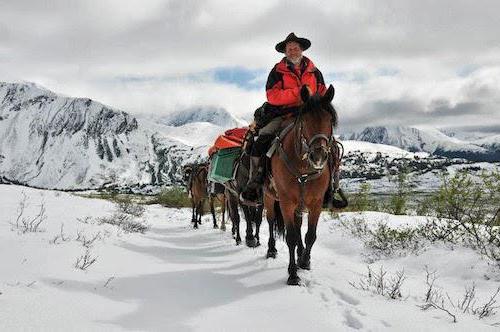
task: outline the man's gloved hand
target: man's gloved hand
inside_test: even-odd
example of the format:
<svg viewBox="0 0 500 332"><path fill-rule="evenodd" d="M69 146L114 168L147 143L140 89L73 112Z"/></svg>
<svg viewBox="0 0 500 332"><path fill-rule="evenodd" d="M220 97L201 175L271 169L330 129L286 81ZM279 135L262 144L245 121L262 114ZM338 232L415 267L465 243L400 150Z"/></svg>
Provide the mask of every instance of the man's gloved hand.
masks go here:
<svg viewBox="0 0 500 332"><path fill-rule="evenodd" d="M312 92L310 88L307 84L305 84L301 86L300 93L301 98L302 102L306 102L312 94L311 92Z"/></svg>

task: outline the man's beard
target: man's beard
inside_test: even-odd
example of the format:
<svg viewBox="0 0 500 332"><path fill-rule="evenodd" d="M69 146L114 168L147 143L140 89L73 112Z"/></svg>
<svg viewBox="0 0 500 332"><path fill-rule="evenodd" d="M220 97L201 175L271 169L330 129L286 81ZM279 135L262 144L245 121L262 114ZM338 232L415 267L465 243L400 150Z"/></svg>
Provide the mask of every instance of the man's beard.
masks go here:
<svg viewBox="0 0 500 332"><path fill-rule="evenodd" d="M286 58L293 64L296 65L300 64L301 60L302 60L302 56L298 57L290 57Z"/></svg>

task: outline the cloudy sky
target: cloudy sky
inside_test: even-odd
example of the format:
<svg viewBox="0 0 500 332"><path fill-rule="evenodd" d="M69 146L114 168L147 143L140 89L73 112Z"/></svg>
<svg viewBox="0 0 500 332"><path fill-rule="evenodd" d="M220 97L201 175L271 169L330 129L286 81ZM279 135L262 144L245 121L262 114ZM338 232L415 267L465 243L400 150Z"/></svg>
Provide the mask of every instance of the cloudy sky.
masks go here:
<svg viewBox="0 0 500 332"><path fill-rule="evenodd" d="M500 13L500 1L465 0L311 1L255 0L251 2L222 0L150 0L146 1L114 0L77 1L73 0L0 0L0 81L32 81L64 95L92 98L132 113L150 113L161 114L195 106L220 106L241 117L248 117L265 99L264 85L269 71L282 56L273 47L292 31L311 40L313 46L305 52L323 73L327 82L337 87L335 101L343 128L377 124L430 125L441 127L465 127L500 132Z"/></svg>

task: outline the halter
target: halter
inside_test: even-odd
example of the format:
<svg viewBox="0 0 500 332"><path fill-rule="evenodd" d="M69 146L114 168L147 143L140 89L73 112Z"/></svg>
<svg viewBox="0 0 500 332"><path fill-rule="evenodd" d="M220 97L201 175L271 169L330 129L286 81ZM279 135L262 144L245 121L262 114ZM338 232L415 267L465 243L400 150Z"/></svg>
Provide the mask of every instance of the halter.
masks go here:
<svg viewBox="0 0 500 332"><path fill-rule="evenodd" d="M300 113L294 125L298 124L298 130L295 130L298 134L295 141L295 149L296 155L300 157L301 160L308 160L310 166L316 170L320 170L324 168L324 164L319 168L313 165L313 161L311 158L313 150L316 150L318 145L321 150L327 155L327 161L331 152L331 148L332 144L335 140L333 133L334 129L333 123L332 121L331 128L331 134L329 138L326 134L320 133L313 135L309 140L304 136L303 131L303 121ZM322 140L326 141L327 145L319 145Z"/></svg>

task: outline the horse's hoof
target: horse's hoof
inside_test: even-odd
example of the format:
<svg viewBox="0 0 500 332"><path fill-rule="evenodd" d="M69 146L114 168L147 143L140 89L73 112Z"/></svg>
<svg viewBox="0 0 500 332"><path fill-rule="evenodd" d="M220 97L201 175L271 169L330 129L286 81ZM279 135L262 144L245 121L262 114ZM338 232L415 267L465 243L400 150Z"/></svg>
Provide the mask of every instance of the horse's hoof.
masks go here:
<svg viewBox="0 0 500 332"><path fill-rule="evenodd" d="M310 262L311 261L306 261L308 262L299 262L298 265L299 268L305 270L309 270L311 269Z"/></svg>
<svg viewBox="0 0 500 332"><path fill-rule="evenodd" d="M194 229L198 229L198 227L195 223L194 228Z"/></svg>
<svg viewBox="0 0 500 332"><path fill-rule="evenodd" d="M237 246L241 244L241 240L236 239L236 244Z"/></svg>
<svg viewBox="0 0 500 332"><path fill-rule="evenodd" d="M277 256L277 251L269 251L268 249L267 253L266 258L276 258Z"/></svg>
<svg viewBox="0 0 500 332"><path fill-rule="evenodd" d="M213 226L214 229L218 229L218 226L216 225Z"/></svg>
<svg viewBox="0 0 500 332"><path fill-rule="evenodd" d="M220 230L225 232L226 230L226 228L225 227L221 227Z"/></svg>
<svg viewBox="0 0 500 332"><path fill-rule="evenodd" d="M303 256L301 256L298 260L298 267L301 269L305 270L309 270L311 269L310 258L306 258Z"/></svg>
<svg viewBox="0 0 500 332"><path fill-rule="evenodd" d="M297 276L289 276L288 280L287 281L287 285L295 285L295 286L300 284L300 278Z"/></svg>
<svg viewBox="0 0 500 332"><path fill-rule="evenodd" d="M258 243L256 239L254 238L250 238L252 239L246 239L246 245L251 248L254 248L258 246Z"/></svg>

